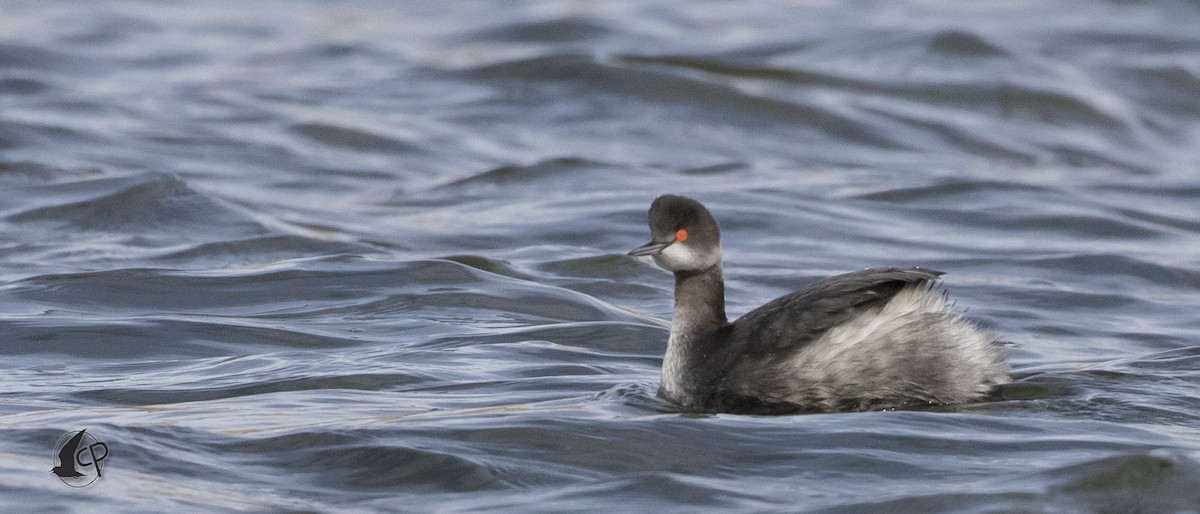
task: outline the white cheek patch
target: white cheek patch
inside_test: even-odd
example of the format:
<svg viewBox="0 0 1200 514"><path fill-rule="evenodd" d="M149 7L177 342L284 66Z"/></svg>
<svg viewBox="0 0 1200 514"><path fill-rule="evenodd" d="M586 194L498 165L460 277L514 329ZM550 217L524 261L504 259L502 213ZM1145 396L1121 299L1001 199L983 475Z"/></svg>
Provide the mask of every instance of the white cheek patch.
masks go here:
<svg viewBox="0 0 1200 514"><path fill-rule="evenodd" d="M707 258L690 245L681 242L677 242L667 247L654 257L657 264L670 271L699 270L706 269L716 264L711 256ZM713 253L719 258L719 251Z"/></svg>

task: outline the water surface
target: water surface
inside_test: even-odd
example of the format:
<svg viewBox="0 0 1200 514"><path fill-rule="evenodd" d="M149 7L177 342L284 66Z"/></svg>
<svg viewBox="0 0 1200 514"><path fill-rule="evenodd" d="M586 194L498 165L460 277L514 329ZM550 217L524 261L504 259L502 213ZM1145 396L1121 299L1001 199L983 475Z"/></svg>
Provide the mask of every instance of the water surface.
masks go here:
<svg viewBox="0 0 1200 514"><path fill-rule="evenodd" d="M0 1L0 500L8 511L466 511L509 510L903 512L1180 512L1200 509L1200 123L1200 10L1194 2L688 2L235 2L185 3L106 0L79 4ZM824 276L870 266L924 266L946 271L945 285L961 310L1012 346L1015 382L998 402L926 410L773 417L680 414L655 397L671 304L671 278L651 263L623 255L648 237L644 211L665 191L705 201L722 224L731 317ZM48 473L61 435L84 428L113 448L100 482L72 490Z"/></svg>

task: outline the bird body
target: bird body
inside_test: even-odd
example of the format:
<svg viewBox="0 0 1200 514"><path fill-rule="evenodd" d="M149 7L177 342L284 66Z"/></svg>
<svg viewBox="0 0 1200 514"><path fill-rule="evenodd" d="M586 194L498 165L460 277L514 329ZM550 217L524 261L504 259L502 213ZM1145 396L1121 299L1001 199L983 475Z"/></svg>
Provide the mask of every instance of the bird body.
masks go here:
<svg viewBox="0 0 1200 514"><path fill-rule="evenodd" d="M630 255L652 255L659 265L675 274L675 305L668 345L662 368L660 394L688 409L711 412L775 413L862 410L970 402L985 398L995 387L1009 381L1005 349L968 320L948 309L945 295L933 288L941 272L919 268L868 269L824 279L805 289L771 301L731 323L726 320L719 229L707 208L688 198L666 194L655 201L650 210L651 241Z"/></svg>

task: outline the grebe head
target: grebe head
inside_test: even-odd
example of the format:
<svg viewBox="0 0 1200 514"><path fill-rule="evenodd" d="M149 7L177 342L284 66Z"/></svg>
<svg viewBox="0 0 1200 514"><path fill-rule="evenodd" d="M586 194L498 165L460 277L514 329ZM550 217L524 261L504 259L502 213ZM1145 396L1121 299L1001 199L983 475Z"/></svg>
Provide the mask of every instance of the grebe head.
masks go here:
<svg viewBox="0 0 1200 514"><path fill-rule="evenodd" d="M706 270L720 264L721 258L720 232L716 221L705 207L693 199L674 195L662 195L652 203L648 216L651 238L648 243L629 252L633 256L652 255L658 266L673 272Z"/></svg>

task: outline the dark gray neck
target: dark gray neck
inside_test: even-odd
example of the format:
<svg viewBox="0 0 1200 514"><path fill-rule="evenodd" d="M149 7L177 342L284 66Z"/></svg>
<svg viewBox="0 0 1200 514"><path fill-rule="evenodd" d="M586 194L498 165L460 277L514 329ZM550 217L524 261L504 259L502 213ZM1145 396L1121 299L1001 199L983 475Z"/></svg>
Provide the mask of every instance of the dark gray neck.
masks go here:
<svg viewBox="0 0 1200 514"><path fill-rule="evenodd" d="M672 323L672 340L690 340L697 336L708 334L727 325L724 301L724 288L722 266L719 264L703 271L683 271L675 273L674 313Z"/></svg>

